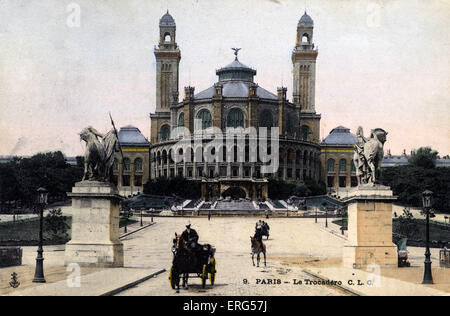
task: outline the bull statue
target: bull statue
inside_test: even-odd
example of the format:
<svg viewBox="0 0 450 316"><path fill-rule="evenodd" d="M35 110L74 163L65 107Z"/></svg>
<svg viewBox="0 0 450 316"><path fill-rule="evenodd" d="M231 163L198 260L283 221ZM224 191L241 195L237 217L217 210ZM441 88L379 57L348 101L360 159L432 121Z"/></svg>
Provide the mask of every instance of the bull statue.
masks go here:
<svg viewBox="0 0 450 316"><path fill-rule="evenodd" d="M354 154L353 159L356 169L356 174L359 179L359 184L375 184L377 181L378 173L384 154L384 144L386 141L387 132L380 128L373 129L370 134L369 138L364 137L362 127L358 127L357 134L358 143L354 145Z"/></svg>
<svg viewBox="0 0 450 316"><path fill-rule="evenodd" d="M80 139L86 142L86 147L84 159L84 170L83 181L92 181L111 182L112 173L112 169L114 161L114 156L115 152L120 150L116 129L114 128L104 135L100 133L95 129L90 126L83 129L80 133Z"/></svg>

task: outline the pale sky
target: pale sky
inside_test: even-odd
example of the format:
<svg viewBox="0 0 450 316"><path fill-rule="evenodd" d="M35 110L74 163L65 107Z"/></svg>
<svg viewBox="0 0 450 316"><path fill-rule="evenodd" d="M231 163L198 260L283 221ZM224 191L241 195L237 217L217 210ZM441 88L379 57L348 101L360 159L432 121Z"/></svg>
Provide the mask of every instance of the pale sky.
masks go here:
<svg viewBox="0 0 450 316"><path fill-rule="evenodd" d="M61 150L68 156L82 155L85 143L80 142L78 133L89 124L104 132L110 129L108 111L112 113L118 128L130 124L138 127L149 138L149 113L155 110L155 61L153 50L158 41L160 17L169 9L177 24L177 42L181 50L180 79L180 101L184 93L183 86L192 85L197 93L217 82L215 70L231 62L234 57L230 47L240 47L239 60L257 70L255 81L262 87L274 93L281 84L288 87L288 98L292 101L292 73L291 52L295 44L296 26L306 7L315 24L313 41L318 49L316 88L316 111L322 114L321 138L325 137L336 126L343 125L355 132L360 124L368 134L370 129L381 127L389 132L385 148L396 154L423 146L431 146L442 155L450 154L449 64L450 50L450 0L327 0L175 0L167 1L145 0L80 0L76 1L54 0L3 0L0 4L0 155L29 155L40 151ZM79 28L75 17L80 7Z"/></svg>

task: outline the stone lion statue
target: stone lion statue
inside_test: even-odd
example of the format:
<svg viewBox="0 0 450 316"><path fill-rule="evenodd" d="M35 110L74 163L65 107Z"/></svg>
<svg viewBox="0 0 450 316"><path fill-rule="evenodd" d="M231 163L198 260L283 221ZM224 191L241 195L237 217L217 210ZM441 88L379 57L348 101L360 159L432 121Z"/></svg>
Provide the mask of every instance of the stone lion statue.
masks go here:
<svg viewBox="0 0 450 316"><path fill-rule="evenodd" d="M376 184L378 173L384 154L384 144L386 141L387 132L380 128L373 129L370 134L369 138L364 137L362 127L358 127L357 133L358 143L354 145L354 150L355 150L353 159L356 169L356 174L360 180L360 184Z"/></svg>

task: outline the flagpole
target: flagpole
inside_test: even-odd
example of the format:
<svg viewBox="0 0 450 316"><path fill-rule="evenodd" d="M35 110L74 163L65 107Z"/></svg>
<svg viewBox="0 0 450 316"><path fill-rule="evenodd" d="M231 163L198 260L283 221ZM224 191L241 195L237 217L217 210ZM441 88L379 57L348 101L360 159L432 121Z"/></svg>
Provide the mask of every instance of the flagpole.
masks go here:
<svg viewBox="0 0 450 316"><path fill-rule="evenodd" d="M113 126L114 132L116 136L119 147L120 153L121 153L122 161L122 168L120 169L121 171L119 177L120 175L120 179L118 179L118 186L120 182L121 183L123 175L123 174L124 157L121 145L119 139L116 127L115 126L115 125L110 112L109 113L109 114L112 126Z"/></svg>

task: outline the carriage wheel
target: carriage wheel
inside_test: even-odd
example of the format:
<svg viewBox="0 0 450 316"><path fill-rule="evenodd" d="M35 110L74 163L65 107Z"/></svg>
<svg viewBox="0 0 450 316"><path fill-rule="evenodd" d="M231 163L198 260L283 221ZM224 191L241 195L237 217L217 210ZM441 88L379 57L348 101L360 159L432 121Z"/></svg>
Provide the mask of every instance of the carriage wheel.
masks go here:
<svg viewBox="0 0 450 316"><path fill-rule="evenodd" d="M202 274L201 273L202 286L203 290L206 286L206 281L208 277L207 270L207 266L205 265L207 264L203 265Z"/></svg>
<svg viewBox="0 0 450 316"><path fill-rule="evenodd" d="M216 262L214 258L212 258L210 262L210 272L209 276L211 285L214 285L215 282L216 270L215 268Z"/></svg>
<svg viewBox="0 0 450 316"><path fill-rule="evenodd" d="M174 288L175 290L175 278L173 265L170 270L169 279L170 284L173 290Z"/></svg>

